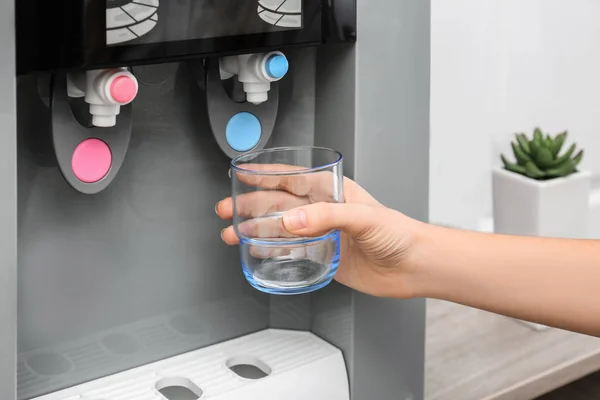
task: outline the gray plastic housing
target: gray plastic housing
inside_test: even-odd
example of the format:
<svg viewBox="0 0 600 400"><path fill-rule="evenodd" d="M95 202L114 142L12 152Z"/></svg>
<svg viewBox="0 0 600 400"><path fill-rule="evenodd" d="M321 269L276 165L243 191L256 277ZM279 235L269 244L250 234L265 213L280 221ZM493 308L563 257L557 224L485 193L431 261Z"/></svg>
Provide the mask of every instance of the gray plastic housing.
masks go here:
<svg viewBox="0 0 600 400"><path fill-rule="evenodd" d="M0 399L26 399L269 327L312 331L344 351L353 400L423 399L425 301L383 299L361 294L335 283L314 294L288 297L268 296L251 289L241 273L238 250L222 243L218 232L227 225L214 214L214 203L230 194L229 160L212 136L205 100L190 74L175 64L143 67L146 77L133 106L132 132L128 152L118 175L106 189L90 197L72 190L60 174L58 166L47 160L36 144L43 149L48 133L48 119L39 103L36 75L15 79L13 2L4 2L1 6L0 40L5 51L0 63L0 122L6 134L0 135L0 320ZM427 220L429 161L429 1L383 0L377 4L358 2L358 43L334 45L285 51L293 67L280 85L279 111L269 146L314 144L336 148L345 154L345 171L383 203L421 220Z"/></svg>

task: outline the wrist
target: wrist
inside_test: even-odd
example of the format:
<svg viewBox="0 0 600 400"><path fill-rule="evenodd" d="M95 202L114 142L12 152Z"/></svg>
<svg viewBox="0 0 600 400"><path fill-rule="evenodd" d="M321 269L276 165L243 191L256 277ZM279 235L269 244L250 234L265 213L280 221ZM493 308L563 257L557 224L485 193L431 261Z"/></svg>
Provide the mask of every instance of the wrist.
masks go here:
<svg viewBox="0 0 600 400"><path fill-rule="evenodd" d="M444 228L421 222L414 231L411 247L407 262L410 267L408 281L412 295L417 298L432 298L439 297L439 291L444 285L439 283L440 278L443 274L442 269L444 268L443 259L448 254L442 254L440 248L438 248L439 243L443 243L451 233L450 229Z"/></svg>

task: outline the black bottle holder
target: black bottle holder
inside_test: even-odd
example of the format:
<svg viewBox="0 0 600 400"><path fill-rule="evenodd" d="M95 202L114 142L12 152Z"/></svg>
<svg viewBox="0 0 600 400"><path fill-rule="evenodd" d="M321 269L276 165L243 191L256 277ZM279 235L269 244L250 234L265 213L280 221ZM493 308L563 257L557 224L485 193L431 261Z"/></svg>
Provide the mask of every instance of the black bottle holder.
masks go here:
<svg viewBox="0 0 600 400"><path fill-rule="evenodd" d="M220 78L219 58L191 61L189 66L194 75L199 88L203 90L206 97L207 111L210 126L213 134L220 148L228 157L232 159L242 154L264 148L271 137L277 117L279 101L279 82L272 82L268 94L268 99L263 103L256 105L245 101L239 94L229 93L226 87L227 82ZM227 125L233 117L241 113L248 113L259 119L261 132L260 137L255 146L245 151L238 151L231 146L227 139ZM238 78L234 76L230 80Z"/></svg>
<svg viewBox="0 0 600 400"><path fill-rule="evenodd" d="M131 135L132 120L132 104L119 107L121 112L117 115L115 127L92 127L87 104L81 99L70 99L67 94L66 73L56 73L51 80L49 108L51 116L51 133L54 150L60 171L66 181L76 190L85 194L95 194L106 188L114 179L123 163L128 147ZM98 140L104 143L110 152L110 162L107 173L97 181L84 181L77 177L74 171L73 158L79 145L91 139Z"/></svg>

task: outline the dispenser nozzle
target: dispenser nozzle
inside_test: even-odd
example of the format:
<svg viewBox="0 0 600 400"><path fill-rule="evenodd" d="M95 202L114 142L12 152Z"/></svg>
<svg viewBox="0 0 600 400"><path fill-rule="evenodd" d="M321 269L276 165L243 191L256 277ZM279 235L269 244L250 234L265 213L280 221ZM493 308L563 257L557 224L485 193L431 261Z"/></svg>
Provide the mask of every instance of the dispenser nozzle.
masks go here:
<svg viewBox="0 0 600 400"><path fill-rule="evenodd" d="M278 51L267 53L251 54L223 57L220 61L220 73L222 79L226 79L237 74L239 80L243 85L247 101L254 104L260 104L267 101L270 88L270 83L281 79L287 74L289 67L288 61L284 54Z"/></svg>
<svg viewBox="0 0 600 400"><path fill-rule="evenodd" d="M133 101L137 94L138 90L137 78L125 68L115 68L117 69L94 70L85 72L85 74L72 74L67 80L69 97L81 97L85 96L85 100L89 105L89 111L92 116L92 124L97 127L110 127L116 125L116 117L120 112L120 107Z"/></svg>

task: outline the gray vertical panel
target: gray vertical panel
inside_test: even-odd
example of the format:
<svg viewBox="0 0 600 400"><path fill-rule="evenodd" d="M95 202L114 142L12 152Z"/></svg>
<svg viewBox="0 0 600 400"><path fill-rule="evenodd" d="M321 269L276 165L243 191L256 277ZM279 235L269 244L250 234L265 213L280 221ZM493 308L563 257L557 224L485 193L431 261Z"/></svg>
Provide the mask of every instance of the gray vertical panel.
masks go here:
<svg viewBox="0 0 600 400"><path fill-rule="evenodd" d="M14 24L14 1L4 1L1 6L2 23L0 23L0 47L4 55L0 58L0 127L0 186L1 190L0 203L0 398L9 400L16 398L16 293L17 287L16 276L17 254L16 246L17 234L16 226L17 222L17 197L16 176L17 172L16 131L15 45Z"/></svg>
<svg viewBox="0 0 600 400"><path fill-rule="evenodd" d="M355 153L356 117L355 110L356 104L355 93L356 67L355 63L356 55L354 44L320 46L317 58L315 128L315 145L333 148L341 152L344 157L344 175L354 178ZM325 288L312 295L312 321L311 328L313 332L342 350L349 376L353 376L354 365L353 336L354 329L353 306L353 291L334 282Z"/></svg>
<svg viewBox="0 0 600 400"><path fill-rule="evenodd" d="M356 67L355 63L356 55L354 44L347 44L320 46L318 53L316 83L317 88L315 118L315 145L333 148L341 152L344 157L343 164L345 176L354 178L355 154L355 139L356 129L355 124L356 116L355 112L356 102L355 93Z"/></svg>
<svg viewBox="0 0 600 400"><path fill-rule="evenodd" d="M358 0L358 41L353 51L340 47L325 49L319 53L317 108L315 142L341 149L346 157L345 171L384 204L421 220L427 220L429 166L429 90L430 0L384 0L376 3ZM357 293L345 296L341 289L333 302L333 294L324 292L314 297L316 323L312 327L314 332L325 337L343 349L349 368L353 400L423 399L425 312L424 300L400 300L380 299ZM331 304L337 304L341 313L349 306L353 311L352 321L344 327L352 330L352 345L336 340L335 328L324 316ZM339 327L338 334L348 335Z"/></svg>
<svg viewBox="0 0 600 400"><path fill-rule="evenodd" d="M421 220L428 220L429 158L430 6L430 0L384 0L374 6L372 2L358 1L358 38L356 65L357 105L356 154L355 177L358 182L386 205ZM410 398L423 399L425 315L425 301L384 300L357 294L354 299L355 309L354 378L352 386L354 399L376 398L380 400Z"/></svg>

